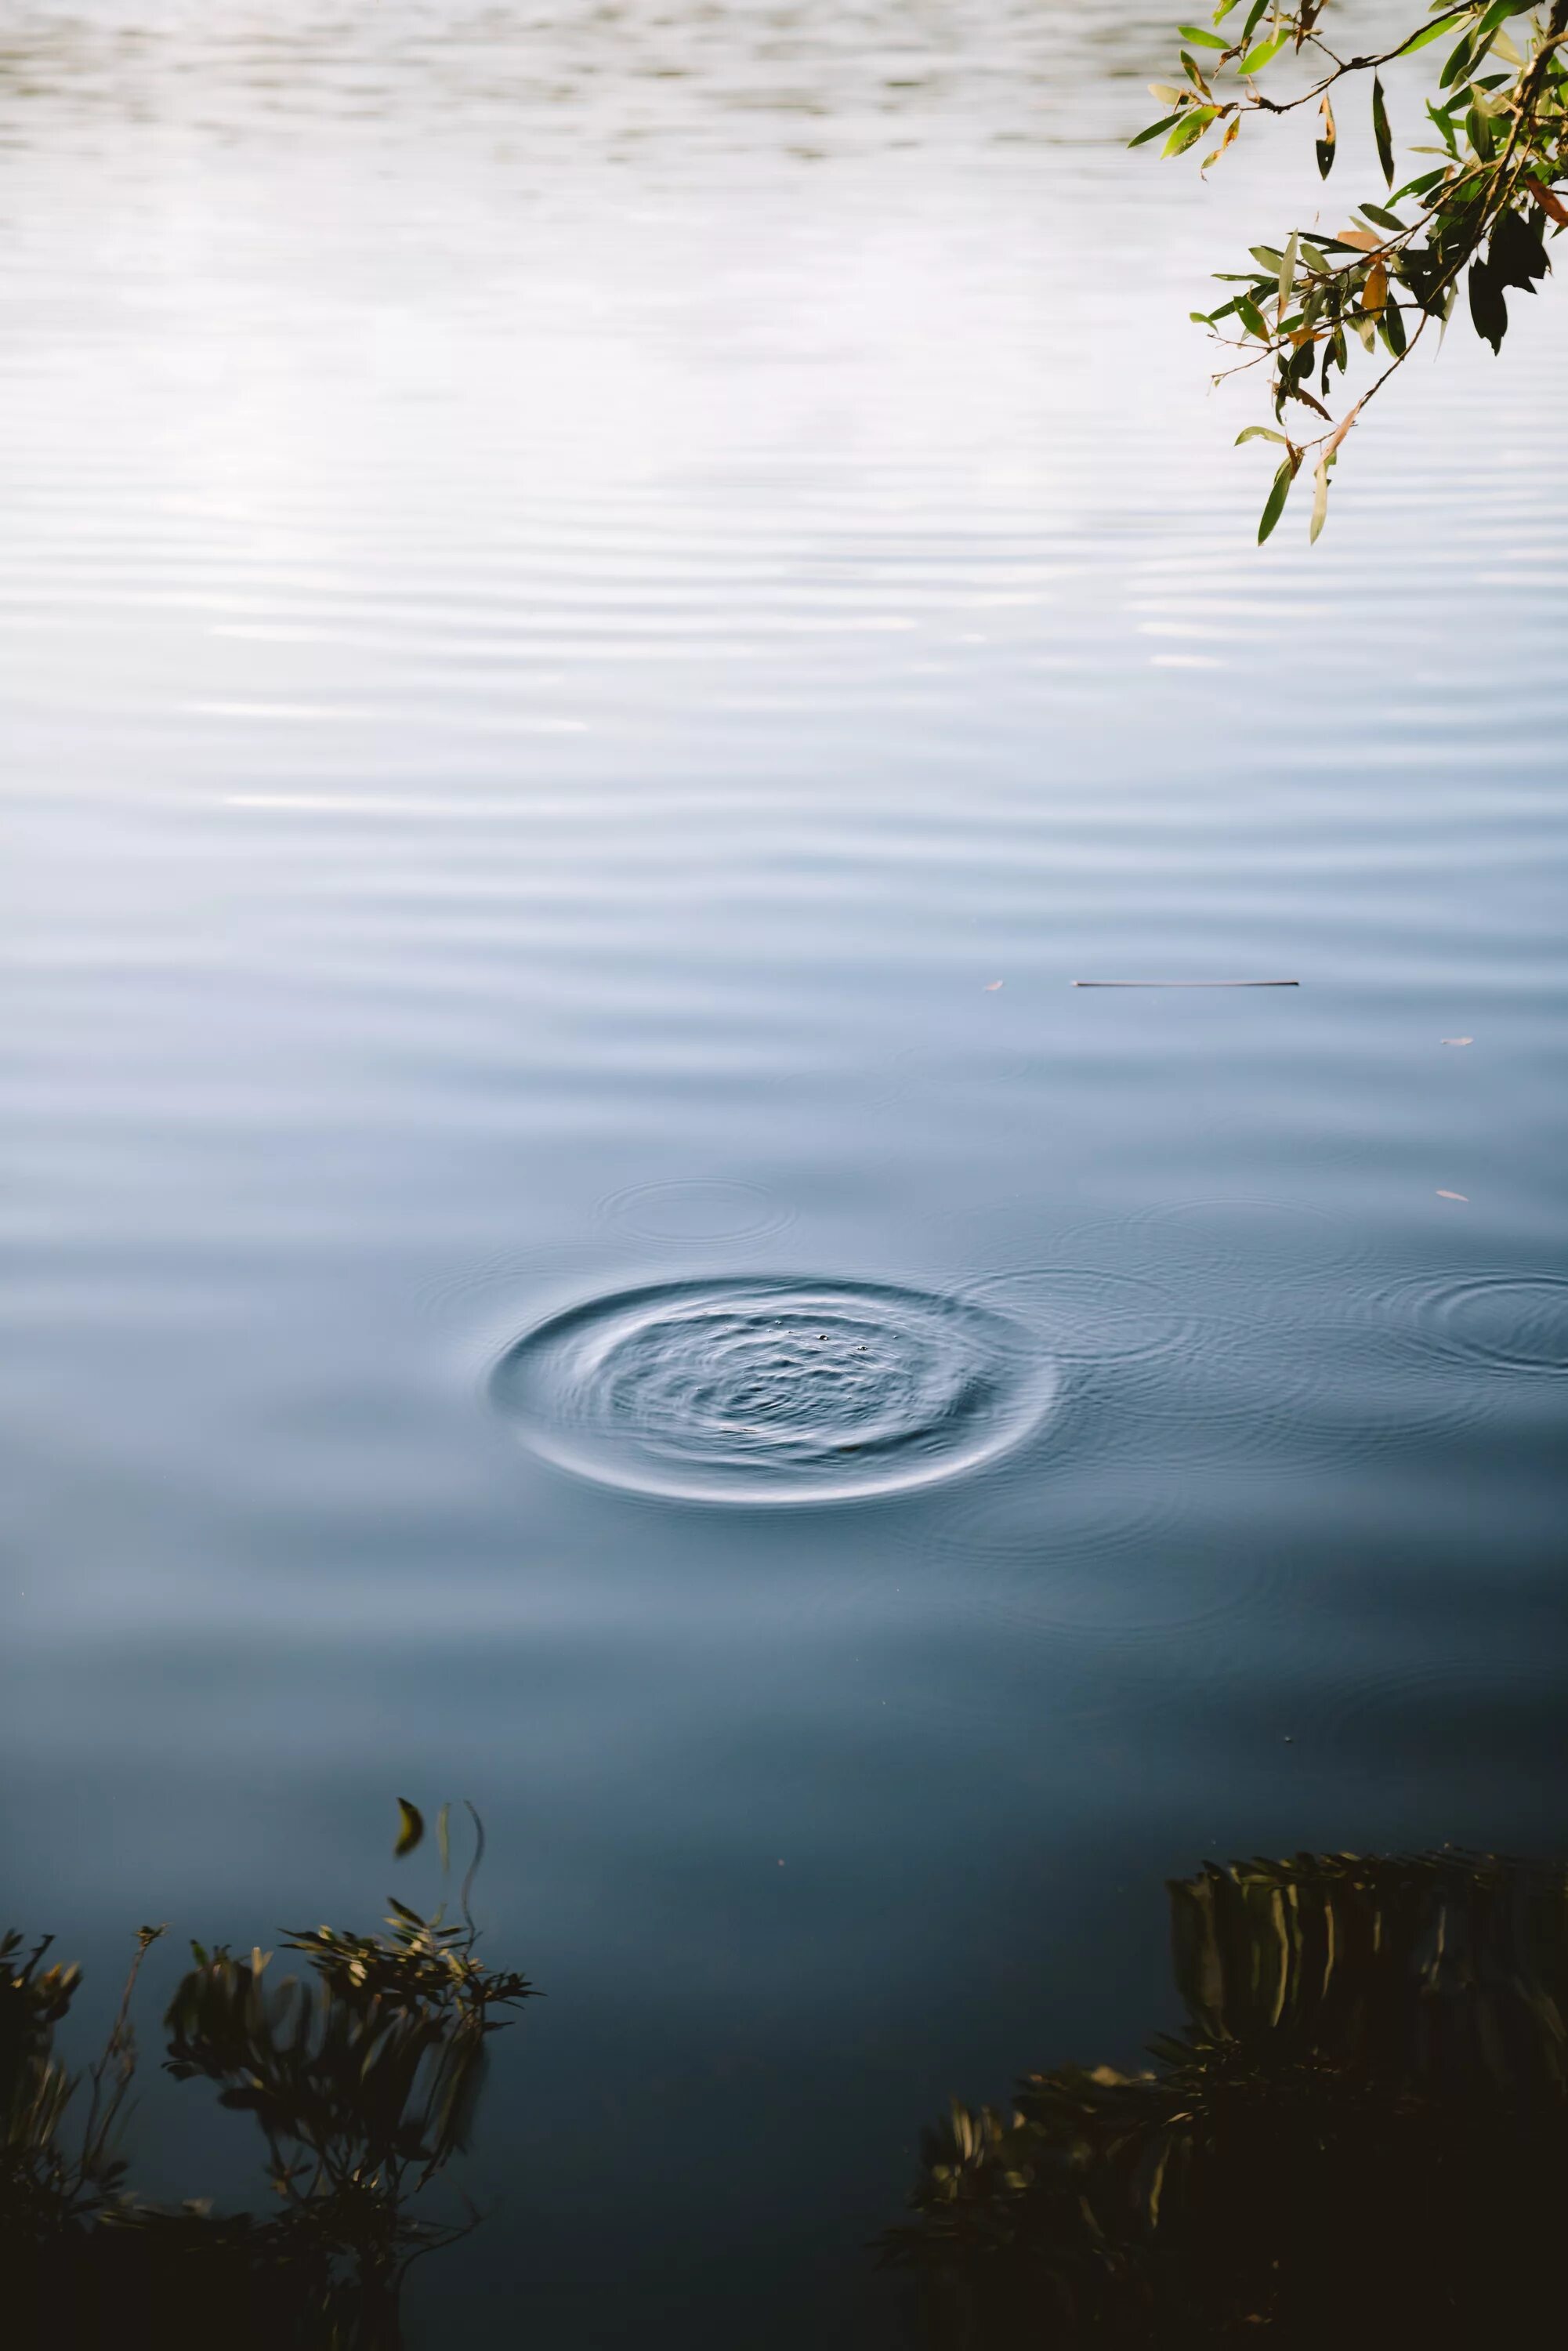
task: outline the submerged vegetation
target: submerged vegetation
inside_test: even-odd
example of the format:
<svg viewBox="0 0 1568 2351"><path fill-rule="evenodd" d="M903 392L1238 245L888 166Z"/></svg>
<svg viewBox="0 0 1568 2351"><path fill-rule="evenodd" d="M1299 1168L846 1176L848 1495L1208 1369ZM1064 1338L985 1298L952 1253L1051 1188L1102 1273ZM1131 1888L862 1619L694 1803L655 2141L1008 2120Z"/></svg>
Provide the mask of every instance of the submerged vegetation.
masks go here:
<svg viewBox="0 0 1568 2351"><path fill-rule="evenodd" d="M1568 0L1533 7L1531 0L1441 0L1400 39L1375 54L1341 56L1324 35L1331 0L1219 0L1210 26L1183 25L1179 80L1150 85L1164 111L1133 143L1163 139L1166 156L1202 147L1205 172L1237 139L1244 123L1310 108L1317 113L1317 169L1327 181L1339 152L1335 98L1343 83L1370 75L1370 120L1385 189L1335 235L1295 227L1280 246L1254 245L1249 269L1217 273L1238 289L1211 312L1192 314L1237 356L1219 377L1262 367L1269 380L1275 426L1249 425L1239 438L1271 442L1283 450L1258 528L1260 542L1275 528L1295 478L1311 459L1315 481L1310 535L1315 539L1326 517L1331 472L1350 428L1434 326L1445 329L1463 287L1475 331L1499 351L1509 324L1508 292L1531 292L1551 269L1546 246L1568 223L1568 203L1556 192L1568 178ZM1442 40L1447 44L1416 155L1437 159L1396 187L1395 138L1381 70ZM1336 417L1326 403L1347 380L1356 345L1381 363L1370 385ZM1306 69L1305 85L1283 98L1261 88L1262 77L1283 57ZM1301 433L1297 411L1322 421L1322 431Z"/></svg>
<svg viewBox="0 0 1568 2351"><path fill-rule="evenodd" d="M1150 2072L1064 2066L1026 2076L1007 2113L961 2106L925 2137L913 2222L890 2233L883 2256L925 2283L933 2343L949 2351L1034 2343L1155 2346L1267 2339L1287 2345L1522 2342L1554 2299L1562 2209L1568 2191L1568 1872L1446 1852L1406 1858L1339 1855L1213 1867L1169 1887L1176 1985L1188 2014L1184 2032L1154 2042Z"/></svg>
<svg viewBox="0 0 1568 2351"><path fill-rule="evenodd" d="M484 1965L469 1900L484 1834L474 1815L475 1854L453 1922L441 1906L427 1917L393 1898L382 1930L365 1935L322 1927L285 1933L281 1948L306 1959L308 1976L275 1978L272 1955L192 1945L192 1962L163 2016L170 2074L215 2086L223 2107L254 2116L265 2141L269 2216L220 2215L200 2201L172 2210L141 2200L128 2186L120 2140L137 2063L131 2002L142 1959L166 1929L146 1926L103 2053L79 2075L67 2069L55 2043L81 1982L76 1967L47 1964L48 1938L29 1948L16 1931L0 1939L0 2247L16 2341L93 2346L132 2338L334 2351L392 2351L400 2339L399 2298L411 2262L466 2234L477 2215L457 2224L428 2219L414 2205L468 2143L497 2013L534 1995L526 1977ZM403 1803L399 1855L423 1841L423 1818ZM447 1813L437 1830L447 1860Z"/></svg>

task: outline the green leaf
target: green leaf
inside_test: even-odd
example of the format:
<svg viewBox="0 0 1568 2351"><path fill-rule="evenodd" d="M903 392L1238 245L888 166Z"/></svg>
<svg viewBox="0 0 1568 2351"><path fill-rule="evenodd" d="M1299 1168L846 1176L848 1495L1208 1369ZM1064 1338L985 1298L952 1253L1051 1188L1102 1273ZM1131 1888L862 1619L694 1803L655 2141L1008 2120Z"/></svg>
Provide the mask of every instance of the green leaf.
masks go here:
<svg viewBox="0 0 1568 2351"><path fill-rule="evenodd" d="M1260 425L1253 425L1246 428L1238 435L1234 445L1239 446L1256 439L1262 439L1288 447L1289 444L1285 435L1270 428Z"/></svg>
<svg viewBox="0 0 1568 2351"><path fill-rule="evenodd" d="M1280 269L1281 262L1281 255L1279 249L1260 246L1249 249L1262 269L1270 277L1276 276Z"/></svg>
<svg viewBox="0 0 1568 2351"><path fill-rule="evenodd" d="M1362 213L1381 226L1400 234L1405 233L1406 225L1396 214L1386 208L1369 203L1364 203L1359 207Z"/></svg>
<svg viewBox="0 0 1568 2351"><path fill-rule="evenodd" d="M1129 148L1136 148L1155 139L1169 130L1183 119L1180 114L1174 113L1148 126L1128 142Z"/></svg>
<svg viewBox="0 0 1568 2351"><path fill-rule="evenodd" d="M1314 495L1310 530L1310 543L1315 543L1326 521L1329 486L1328 466L1325 461L1319 461L1314 480Z"/></svg>
<svg viewBox="0 0 1568 2351"><path fill-rule="evenodd" d="M1216 117L1217 110L1200 108L1185 114L1167 141L1162 153L1166 158L1178 154L1196 142Z"/></svg>
<svg viewBox="0 0 1568 2351"><path fill-rule="evenodd" d="M1285 46L1291 36L1287 30L1259 44L1241 58L1237 68L1238 74L1251 75L1258 73L1270 62Z"/></svg>
<svg viewBox="0 0 1568 2351"><path fill-rule="evenodd" d="M1236 306L1237 311L1248 331L1260 340L1266 343L1271 340L1270 329L1261 313L1248 297L1238 297Z"/></svg>
<svg viewBox="0 0 1568 2351"><path fill-rule="evenodd" d="M1439 76L1439 88L1448 89L1458 82L1462 85L1476 51L1475 35L1472 27L1467 30L1445 63Z"/></svg>
<svg viewBox="0 0 1568 2351"><path fill-rule="evenodd" d="M1284 509L1295 471L1295 464L1288 455L1276 473L1259 526L1258 542L1260 546L1269 538L1278 523Z"/></svg>
<svg viewBox="0 0 1568 2351"><path fill-rule="evenodd" d="M1281 261L1278 278L1278 293L1281 308L1288 298L1293 285L1299 245L1299 234L1293 231L1289 239Z"/></svg>
<svg viewBox="0 0 1568 2351"><path fill-rule="evenodd" d="M1497 146L1497 134L1490 120L1472 108L1466 118L1465 126L1466 134L1477 154L1484 161L1490 162L1495 154Z"/></svg>
<svg viewBox="0 0 1568 2351"><path fill-rule="evenodd" d="M1392 138L1381 78L1375 75L1372 97L1372 115L1378 158L1387 186L1392 187L1395 176Z"/></svg>
<svg viewBox="0 0 1568 2351"><path fill-rule="evenodd" d="M1178 26L1177 30L1183 38L1199 46L1224 52L1228 45L1223 38L1203 28L1187 26Z"/></svg>
<svg viewBox="0 0 1568 2351"><path fill-rule="evenodd" d="M394 1847L394 1858L402 1858L418 1847L424 1836L424 1823L419 1809L406 1800L399 1798L398 1802L399 1818L399 1833Z"/></svg>

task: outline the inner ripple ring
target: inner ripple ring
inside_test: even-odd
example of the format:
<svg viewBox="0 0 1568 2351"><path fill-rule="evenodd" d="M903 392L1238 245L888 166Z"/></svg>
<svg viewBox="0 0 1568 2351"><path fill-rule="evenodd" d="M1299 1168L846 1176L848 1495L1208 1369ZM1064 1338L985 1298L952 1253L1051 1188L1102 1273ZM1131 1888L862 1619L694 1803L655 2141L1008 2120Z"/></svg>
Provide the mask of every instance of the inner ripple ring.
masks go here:
<svg viewBox="0 0 1568 2351"><path fill-rule="evenodd" d="M1061 1369L1030 1333L996 1308L890 1284L737 1277L651 1285L592 1300L554 1315L510 1345L489 1375L492 1402L533 1451L559 1467L601 1483L671 1499L764 1504L843 1500L922 1487L968 1470L1012 1447L1044 1418L1061 1389Z"/></svg>

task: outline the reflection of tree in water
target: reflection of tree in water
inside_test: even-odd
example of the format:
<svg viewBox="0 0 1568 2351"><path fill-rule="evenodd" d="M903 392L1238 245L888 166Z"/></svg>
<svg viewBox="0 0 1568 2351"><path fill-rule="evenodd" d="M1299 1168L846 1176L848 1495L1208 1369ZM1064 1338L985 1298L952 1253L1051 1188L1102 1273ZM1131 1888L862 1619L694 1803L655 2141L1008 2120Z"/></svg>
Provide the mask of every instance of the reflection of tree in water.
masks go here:
<svg viewBox="0 0 1568 2351"><path fill-rule="evenodd" d="M1155 2070L1134 2076L1066 2067L1026 2077L1008 2115L962 2109L927 2137L913 2220L885 2240L885 2257L918 2277L932 2351L1090 2343L1152 2351L1193 2343L1383 2344L1524 2343L1552 2295L1568 2177L1568 1872L1448 1853L1409 1859L1342 1855L1213 1868L1170 1887L1184 2034L1154 2043ZM398 1905L376 1936L315 1928L285 1938L309 1972L281 1982L263 1957L196 1948L165 2015L168 2071L208 2083L262 2128L273 2209L268 2217L148 2206L131 2194L117 2142L135 2071L130 1991L157 1928L142 1928L131 1977L100 2058L72 2076L54 2045L79 1979L14 1934L0 1939L0 2289L8 2347L216 2344L231 2351L396 2351L400 2288L412 2261L467 2233L414 2209L468 2139L490 2035L531 1986L479 1960L466 1881L455 1923ZM406 1807L401 1850L418 1843L423 1823Z"/></svg>
<svg viewBox="0 0 1568 2351"><path fill-rule="evenodd" d="M923 2279L930 2341L946 2351L1035 2343L1169 2346L1190 2342L1386 2343L1525 2343L1556 2300L1558 2252L1568 2189L1568 1873L1448 1852L1409 1859L1335 1855L1209 1868L1170 1887L1176 1982L1189 2016L1182 2037L1152 2043L1155 2070L1136 2076L1065 2067L1024 2078L1009 2114L962 2108L925 2137L913 2222L889 2235L884 2254Z"/></svg>
<svg viewBox="0 0 1568 2351"><path fill-rule="evenodd" d="M467 2232L420 2216L411 2207L466 2144L497 2017L489 2013L531 1996L526 1978L483 1965L468 1900L471 1868L455 1924L393 1902L382 1933L363 1936L321 1928L288 1935L283 1947L308 1961L308 1978L277 1980L267 1956L198 1947L165 2014L170 2073L217 2085L221 2105L254 2114L265 2137L273 2212L220 2217L200 2203L173 2211L143 2204L128 2192L117 2140L137 2061L129 2000L142 1956L162 1929L141 1929L136 1963L102 2056L79 2077L66 2071L54 2043L80 1980L75 1968L46 1967L47 1942L27 1949L15 1933L0 1940L0 2257L14 2343L93 2346L144 2339L284 2351L391 2351L399 2340L398 2296L411 2262ZM423 1835L418 1813L405 1805L400 1853Z"/></svg>

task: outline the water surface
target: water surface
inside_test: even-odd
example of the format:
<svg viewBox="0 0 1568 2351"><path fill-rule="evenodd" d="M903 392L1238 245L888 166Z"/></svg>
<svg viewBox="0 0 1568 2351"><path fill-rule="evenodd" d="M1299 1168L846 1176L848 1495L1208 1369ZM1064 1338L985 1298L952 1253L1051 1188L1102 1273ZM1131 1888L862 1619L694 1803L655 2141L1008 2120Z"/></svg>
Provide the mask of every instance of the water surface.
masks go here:
<svg viewBox="0 0 1568 2351"><path fill-rule="evenodd" d="M500 2058L472 2184L507 2215L440 2289L499 2337L519 2299L562 2344L877 2342L891 2321L862 2248L897 2209L925 2116L1062 2057L1128 2059L1168 2003L1160 1879L1215 1855L1440 1844L1560 1848L1564 1708L1564 665L1568 491L1553 467L1568 335L1559 287L1524 305L1500 363L1460 336L1356 431L1316 550L1298 516L1255 549L1263 471L1186 314L1312 175L1288 140L1211 184L1124 152L1166 39L1144 9L1009 5L253 9L28 2L0 51L0 715L6 782L6 1668L8 1902L107 1976L139 1918L247 1945L287 1919L376 1915L395 1793L481 1805L492 1947L547 1990ZM886 1406L914 1457L1049 1382L1051 1400L917 1489L818 1495L806 1511L679 1475L606 1481L517 1438L495 1372L523 1337L649 1299L755 1296L859 1301L816 1370L720 1402L717 1460L815 1465ZM141 2118L150 2188L238 2195L251 2162L156 2085ZM1293 977L1294 990L1084 991L1074 979ZM909 1351L908 1300L941 1331L990 1333L976 1361ZM656 1349L658 1410L695 1390Z"/></svg>

